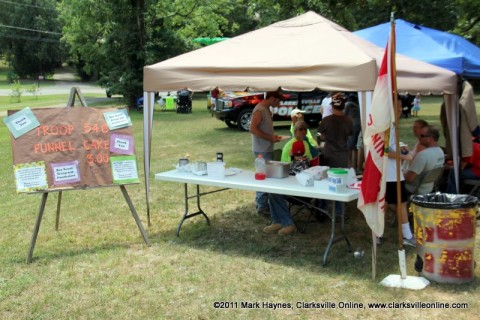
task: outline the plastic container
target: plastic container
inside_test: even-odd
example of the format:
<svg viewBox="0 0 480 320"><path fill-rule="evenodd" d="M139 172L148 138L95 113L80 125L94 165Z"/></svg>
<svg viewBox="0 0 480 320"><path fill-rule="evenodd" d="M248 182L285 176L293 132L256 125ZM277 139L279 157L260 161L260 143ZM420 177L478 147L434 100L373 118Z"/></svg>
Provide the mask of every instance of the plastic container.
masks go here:
<svg viewBox="0 0 480 320"><path fill-rule="evenodd" d="M327 171L328 179L328 186L330 191L341 193L346 191L346 186L348 175L348 171L344 169L330 169Z"/></svg>
<svg viewBox="0 0 480 320"><path fill-rule="evenodd" d="M174 110L175 108L174 102L174 98L171 96L167 96L165 99L165 109L168 110Z"/></svg>
<svg viewBox="0 0 480 320"><path fill-rule="evenodd" d="M255 179L258 180L265 180L266 178L266 162L262 154L259 154L255 160Z"/></svg>
<svg viewBox="0 0 480 320"><path fill-rule="evenodd" d="M441 283L452 283L456 284L469 282L474 280L474 264L475 232L477 198L473 196L439 193L433 193L424 195L417 195L412 200L413 205L415 237L417 241L417 260L414 268L427 279Z"/></svg>
<svg viewBox="0 0 480 320"><path fill-rule="evenodd" d="M212 178L223 179L225 176L225 163L223 162L208 162L207 165L207 175Z"/></svg>

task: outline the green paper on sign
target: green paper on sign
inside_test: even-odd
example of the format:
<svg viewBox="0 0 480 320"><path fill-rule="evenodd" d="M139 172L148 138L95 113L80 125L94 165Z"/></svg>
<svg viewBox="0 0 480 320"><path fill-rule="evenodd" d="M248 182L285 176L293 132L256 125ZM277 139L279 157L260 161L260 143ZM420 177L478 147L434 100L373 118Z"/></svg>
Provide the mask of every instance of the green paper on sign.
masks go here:
<svg viewBox="0 0 480 320"><path fill-rule="evenodd" d="M122 184L139 182L136 158L135 156L118 156L114 157L110 157L110 160L112 169L113 183L116 184Z"/></svg>

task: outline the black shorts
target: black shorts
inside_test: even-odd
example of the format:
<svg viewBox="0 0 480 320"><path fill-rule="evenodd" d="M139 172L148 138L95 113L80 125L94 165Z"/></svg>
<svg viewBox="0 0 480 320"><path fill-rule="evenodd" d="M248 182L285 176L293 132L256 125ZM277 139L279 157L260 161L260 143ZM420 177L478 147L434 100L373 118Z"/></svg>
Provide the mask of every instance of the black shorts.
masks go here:
<svg viewBox="0 0 480 320"><path fill-rule="evenodd" d="M393 205L397 204L397 195L396 182L387 182L386 185L386 196L385 198L387 203ZM407 202L407 192L405 188L405 184L404 181L401 181L401 202Z"/></svg>

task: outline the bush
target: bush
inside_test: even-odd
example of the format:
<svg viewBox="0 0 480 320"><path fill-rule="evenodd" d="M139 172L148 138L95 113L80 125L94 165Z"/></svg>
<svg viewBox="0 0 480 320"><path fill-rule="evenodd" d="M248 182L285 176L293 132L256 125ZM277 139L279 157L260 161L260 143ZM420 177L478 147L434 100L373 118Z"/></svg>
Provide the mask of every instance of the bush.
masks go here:
<svg viewBox="0 0 480 320"><path fill-rule="evenodd" d="M10 95L10 101L16 102L20 102L21 98L21 96L24 92L24 91L21 86L21 84L19 80L14 80L12 86L11 84L12 89Z"/></svg>
<svg viewBox="0 0 480 320"><path fill-rule="evenodd" d="M13 84L15 81L19 81L19 77L18 74L13 71L9 70L11 71L8 71L7 76L7 80L8 82Z"/></svg>
<svg viewBox="0 0 480 320"><path fill-rule="evenodd" d="M25 91L35 97L36 101L38 98L39 93L40 95L40 89L36 83L34 83L30 88Z"/></svg>

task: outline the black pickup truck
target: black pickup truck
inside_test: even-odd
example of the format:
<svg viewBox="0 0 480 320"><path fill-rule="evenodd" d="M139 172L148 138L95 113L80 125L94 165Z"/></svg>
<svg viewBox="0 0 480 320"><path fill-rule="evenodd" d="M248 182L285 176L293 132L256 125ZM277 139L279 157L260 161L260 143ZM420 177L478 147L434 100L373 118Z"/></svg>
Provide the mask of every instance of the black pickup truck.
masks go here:
<svg viewBox="0 0 480 320"><path fill-rule="evenodd" d="M237 92L235 93L229 93L217 98L213 112L217 119L225 122L228 127L238 127L239 130L248 131L250 127L251 115L254 108L258 103L264 99L264 92ZM293 109L297 108L305 111L304 118L307 123L312 127L317 127L318 123L322 118L320 111L321 102L327 95L327 93L319 90L308 92L282 92L280 106L273 109L273 121L281 121L290 120L290 114Z"/></svg>

